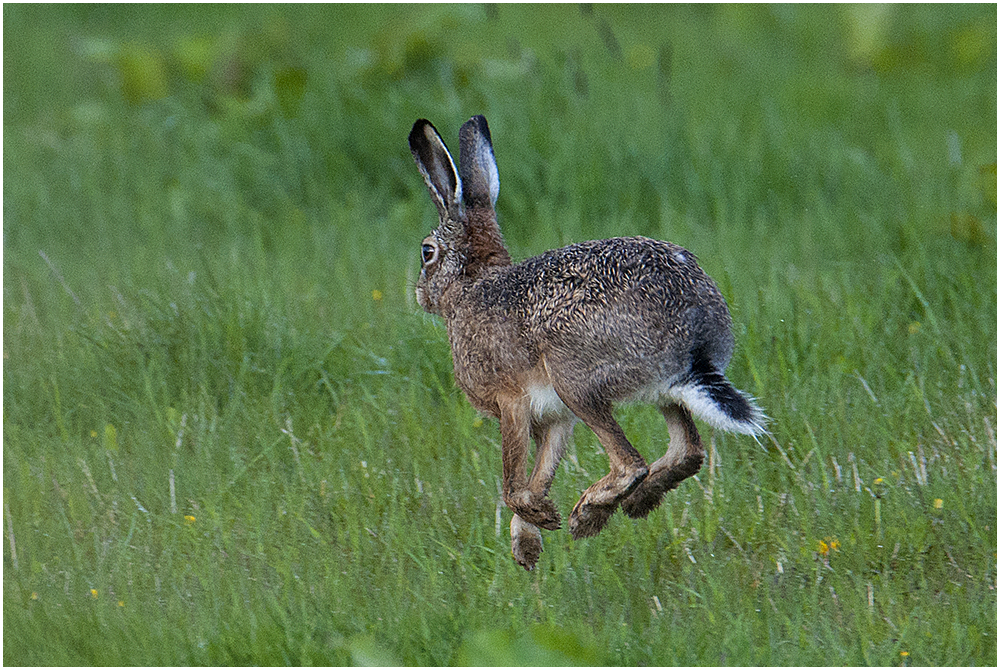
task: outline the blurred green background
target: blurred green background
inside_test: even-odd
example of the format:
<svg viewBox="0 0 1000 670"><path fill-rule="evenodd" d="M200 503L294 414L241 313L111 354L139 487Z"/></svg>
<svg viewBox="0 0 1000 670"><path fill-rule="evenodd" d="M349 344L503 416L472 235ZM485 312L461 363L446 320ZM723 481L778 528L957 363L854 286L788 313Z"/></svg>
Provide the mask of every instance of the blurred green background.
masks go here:
<svg viewBox="0 0 1000 670"><path fill-rule="evenodd" d="M312 664L996 665L996 6L326 5L9 5L4 5L3 151L4 663L17 665ZM599 537L574 543L564 529L546 534L543 559L532 574L513 564L498 490L499 436L495 422L478 416L454 386L444 326L420 311L412 296L422 238L437 221L405 141L414 119L428 117L455 149L461 122L480 112L489 119L500 173L499 221L515 260L579 240L633 234L667 239L694 251L729 301L738 345L728 376L761 401L774 435L761 444L703 429L710 462L642 523L617 515ZM563 514L608 465L593 436L581 426L551 493ZM666 449L662 419L648 407L621 408L622 427L648 459Z"/></svg>

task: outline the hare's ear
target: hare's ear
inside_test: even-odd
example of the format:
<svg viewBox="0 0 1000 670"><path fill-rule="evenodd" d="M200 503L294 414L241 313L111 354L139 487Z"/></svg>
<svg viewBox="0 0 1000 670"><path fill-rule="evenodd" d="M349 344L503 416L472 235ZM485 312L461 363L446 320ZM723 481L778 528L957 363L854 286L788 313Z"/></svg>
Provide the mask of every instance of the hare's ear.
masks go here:
<svg viewBox="0 0 1000 670"><path fill-rule="evenodd" d="M482 206L488 202L490 208L494 208L499 192L499 178L489 128L485 117L478 115L473 117L463 125L460 131L460 172L465 183L463 197L467 207Z"/></svg>
<svg viewBox="0 0 1000 670"><path fill-rule="evenodd" d="M463 186L453 160L440 136L432 124L425 119L419 119L414 125L408 138L411 151L440 215L442 222L448 218L456 219L461 215L462 194Z"/></svg>

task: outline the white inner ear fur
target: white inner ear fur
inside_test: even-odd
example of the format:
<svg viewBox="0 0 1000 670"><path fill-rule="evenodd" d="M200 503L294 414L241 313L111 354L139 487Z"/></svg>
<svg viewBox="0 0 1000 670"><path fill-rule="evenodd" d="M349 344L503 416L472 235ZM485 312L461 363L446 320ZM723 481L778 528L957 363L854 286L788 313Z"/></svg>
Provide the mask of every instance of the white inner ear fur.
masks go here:
<svg viewBox="0 0 1000 670"><path fill-rule="evenodd" d="M490 193L491 205L495 208L498 197L500 185L497 165L491 148L487 148L487 154L485 162L486 163L488 184Z"/></svg>
<svg viewBox="0 0 1000 670"><path fill-rule="evenodd" d="M444 156L447 160L447 165L443 164L443 161L438 161L437 170L439 174L437 182L441 187L445 187L451 182L447 173L449 170L455 181L455 188L453 193L439 193L443 201L448 207L449 211L457 204L461 203L462 199L463 187L462 181L449 154L445 149Z"/></svg>
<svg viewBox="0 0 1000 670"><path fill-rule="evenodd" d="M418 160L418 166L424 174L426 183L437 193L447 210L451 211L455 204L461 203L463 190L461 178L450 153L443 141L433 128L428 124L424 129L424 134L428 144L432 148L431 165L427 166L423 165L422 161ZM452 178L455 182L454 193L442 192L442 188L447 191Z"/></svg>
<svg viewBox="0 0 1000 670"><path fill-rule="evenodd" d="M451 203L458 204L460 205L462 202L463 188L463 184L461 179L456 170L455 175L456 184L455 191L452 195ZM454 166L452 163L452 168L454 171ZM450 161L450 155L449 158Z"/></svg>

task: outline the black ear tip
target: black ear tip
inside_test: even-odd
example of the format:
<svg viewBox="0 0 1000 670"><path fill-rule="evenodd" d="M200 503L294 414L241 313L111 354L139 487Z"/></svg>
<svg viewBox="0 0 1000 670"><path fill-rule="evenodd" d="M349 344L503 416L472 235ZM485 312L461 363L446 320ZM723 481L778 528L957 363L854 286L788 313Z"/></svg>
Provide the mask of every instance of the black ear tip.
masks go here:
<svg viewBox="0 0 1000 670"><path fill-rule="evenodd" d="M410 142L410 151L417 151L419 147L426 146L428 142L433 142L435 137L440 138L441 136L431 122L426 119L417 119L417 122L413 124L413 127L407 140Z"/></svg>
<svg viewBox="0 0 1000 670"><path fill-rule="evenodd" d="M474 128L480 134L485 137L488 142L492 143L489 127L486 118L482 115L475 115L468 120L463 126L463 130L467 130L469 128Z"/></svg>
<svg viewBox="0 0 1000 670"><path fill-rule="evenodd" d="M408 137L411 146L417 138L428 137L425 129L429 127L433 134L440 136L431 122L422 118L415 122Z"/></svg>

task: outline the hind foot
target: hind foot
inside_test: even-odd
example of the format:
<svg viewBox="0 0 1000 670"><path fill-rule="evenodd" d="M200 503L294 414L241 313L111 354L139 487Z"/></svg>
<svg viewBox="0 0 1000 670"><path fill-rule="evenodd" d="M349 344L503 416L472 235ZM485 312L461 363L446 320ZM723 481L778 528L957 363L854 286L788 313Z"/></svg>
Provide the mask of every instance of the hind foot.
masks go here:
<svg viewBox="0 0 1000 670"><path fill-rule="evenodd" d="M697 473L702 463L703 459L700 453L689 457L674 467L658 469L655 463L652 473L626 498L621 503L622 511L631 518L644 518L654 509L659 506L664 495L675 488L685 479Z"/></svg>
<svg viewBox="0 0 1000 670"><path fill-rule="evenodd" d="M574 539L594 536L600 532L622 500L640 485L647 476L648 468L642 465L620 474L610 473L586 490L575 506L570 516L569 527Z"/></svg>
<svg viewBox="0 0 1000 670"><path fill-rule="evenodd" d="M621 503L622 512L634 519L644 518L653 510L661 504L664 494L678 485L680 480L666 481L671 478L659 478L651 482L651 476Z"/></svg>

